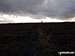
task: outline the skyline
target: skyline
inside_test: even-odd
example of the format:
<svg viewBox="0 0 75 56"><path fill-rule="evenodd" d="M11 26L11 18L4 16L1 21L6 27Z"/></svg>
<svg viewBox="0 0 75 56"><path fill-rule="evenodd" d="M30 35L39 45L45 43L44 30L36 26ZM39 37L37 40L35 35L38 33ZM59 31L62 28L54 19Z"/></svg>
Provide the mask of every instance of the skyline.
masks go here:
<svg viewBox="0 0 75 56"><path fill-rule="evenodd" d="M34 23L35 22L39 21L39 18L41 21L41 19L45 21L43 22L47 21L45 22L66 22L64 21L72 22L73 21L74 23L75 19L74 21L75 17L75 0L0 0L0 14L1 14L3 14L1 15L0 16L2 17L0 18L2 21L3 19L1 19L2 18L4 17L1 16L3 15L5 15L5 14L9 16L11 20L11 17L8 15L12 15L16 16L16 14L19 18L20 17L20 20L23 16L24 18L22 20L19 21L23 21L24 20L27 22L31 22L31 19L33 21L35 19ZM27 16L28 18L29 21L27 21L24 19L28 19L26 18ZM15 20L18 21L19 19ZM8 20L8 18L5 19ZM13 20L15 19L14 17ZM46 19L48 20L45 20Z"/></svg>

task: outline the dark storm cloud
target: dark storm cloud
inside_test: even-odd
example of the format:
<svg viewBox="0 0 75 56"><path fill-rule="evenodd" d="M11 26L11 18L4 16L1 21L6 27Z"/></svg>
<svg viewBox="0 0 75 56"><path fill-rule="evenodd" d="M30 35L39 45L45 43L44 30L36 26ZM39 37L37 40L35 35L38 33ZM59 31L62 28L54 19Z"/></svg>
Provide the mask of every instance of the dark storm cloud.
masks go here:
<svg viewBox="0 0 75 56"><path fill-rule="evenodd" d="M38 15L48 16L49 17L62 18L62 19L65 18L70 18L75 17L75 0L0 0L0 10L1 12L12 13L14 12L19 13L17 12L21 13L25 13L26 15L26 13Z"/></svg>
<svg viewBox="0 0 75 56"><path fill-rule="evenodd" d="M6 3L6 1L4 0L0 0L0 12L10 12L8 11L12 12L14 10L10 10L13 8L9 5L11 4Z"/></svg>

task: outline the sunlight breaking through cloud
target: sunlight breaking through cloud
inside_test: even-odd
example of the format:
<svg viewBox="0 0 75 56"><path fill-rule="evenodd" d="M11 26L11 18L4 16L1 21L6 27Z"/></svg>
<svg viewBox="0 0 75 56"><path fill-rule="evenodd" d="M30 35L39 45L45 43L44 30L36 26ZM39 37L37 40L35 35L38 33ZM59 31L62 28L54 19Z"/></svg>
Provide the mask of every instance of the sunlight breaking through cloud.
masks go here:
<svg viewBox="0 0 75 56"><path fill-rule="evenodd" d="M39 19L35 18L37 19L27 16L23 16L15 15L4 14L0 14L0 23L35 23L48 22L75 22L75 17L69 20L61 20L53 18L49 18L49 17Z"/></svg>

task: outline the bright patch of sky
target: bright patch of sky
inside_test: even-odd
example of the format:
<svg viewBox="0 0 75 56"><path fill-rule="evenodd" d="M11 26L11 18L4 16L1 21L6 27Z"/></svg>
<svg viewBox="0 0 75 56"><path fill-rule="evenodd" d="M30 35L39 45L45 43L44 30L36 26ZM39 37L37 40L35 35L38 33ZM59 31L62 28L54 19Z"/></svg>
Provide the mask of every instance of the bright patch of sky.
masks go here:
<svg viewBox="0 0 75 56"><path fill-rule="evenodd" d="M28 16L22 16L12 15L4 14L0 14L0 23L35 23L48 22L75 22L75 17L69 20L61 20L53 18L46 17L46 18L39 19L35 18L37 19L33 18L32 18Z"/></svg>

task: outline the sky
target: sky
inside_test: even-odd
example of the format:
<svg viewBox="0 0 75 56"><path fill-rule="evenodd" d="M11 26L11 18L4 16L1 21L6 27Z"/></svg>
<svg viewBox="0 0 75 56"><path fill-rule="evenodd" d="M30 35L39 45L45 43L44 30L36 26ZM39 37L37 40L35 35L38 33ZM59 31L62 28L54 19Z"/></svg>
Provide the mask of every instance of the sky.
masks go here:
<svg viewBox="0 0 75 56"><path fill-rule="evenodd" d="M57 22L70 21L74 21L75 17L75 0L0 0L0 22L8 22L8 20L11 24L12 21L13 23L18 22L22 23L23 21L23 23L26 22L32 22L30 21L37 22L42 22L40 21L47 22L54 22L52 21ZM10 16L13 15L13 17ZM7 18L6 16L7 14ZM9 16L9 19L8 18Z"/></svg>

